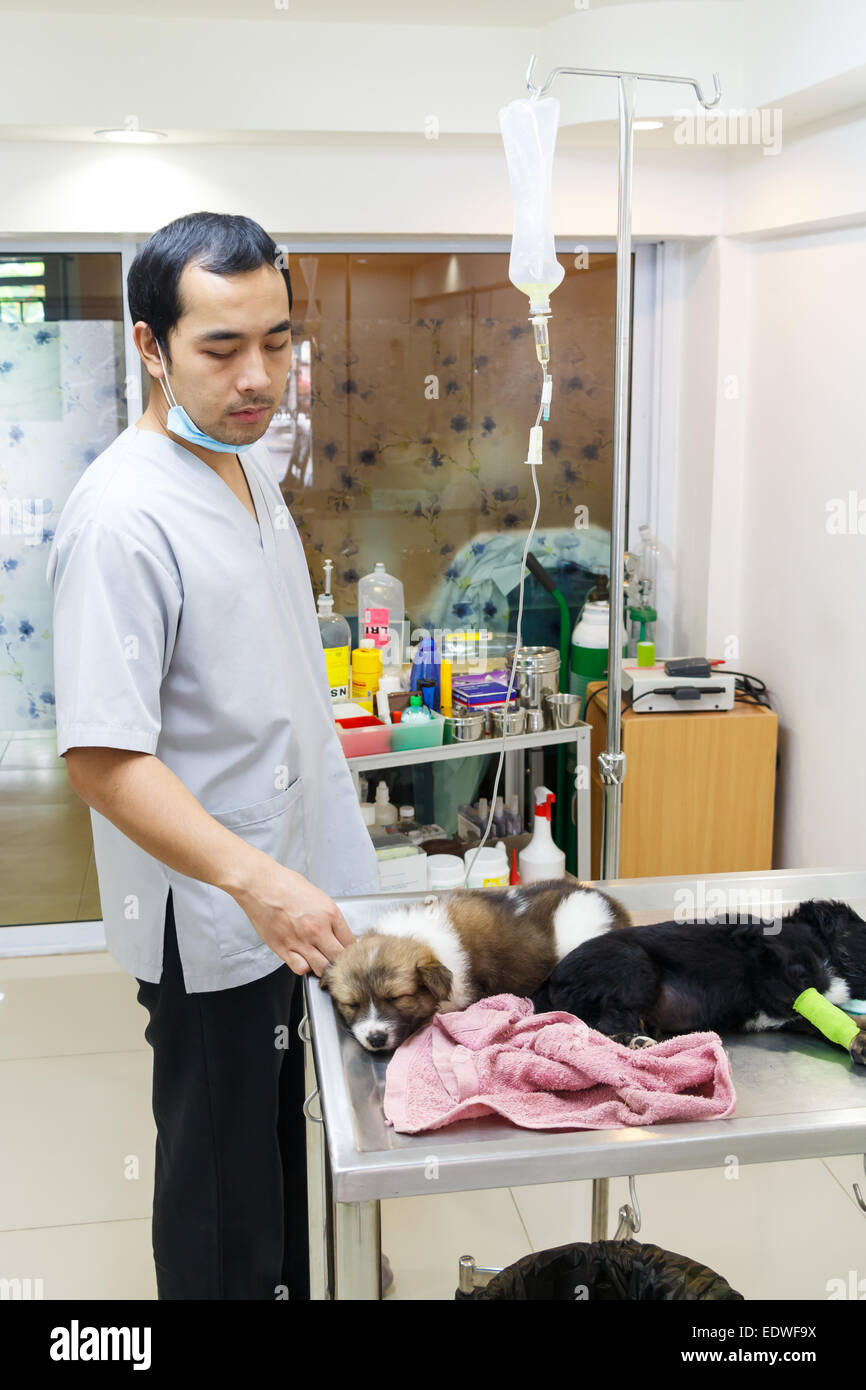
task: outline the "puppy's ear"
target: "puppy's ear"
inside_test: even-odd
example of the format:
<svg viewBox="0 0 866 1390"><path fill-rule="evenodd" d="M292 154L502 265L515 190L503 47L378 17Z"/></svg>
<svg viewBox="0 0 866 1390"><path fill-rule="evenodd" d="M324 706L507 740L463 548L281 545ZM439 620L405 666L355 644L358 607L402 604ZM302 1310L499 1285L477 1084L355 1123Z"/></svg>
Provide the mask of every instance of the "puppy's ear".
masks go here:
<svg viewBox="0 0 866 1390"><path fill-rule="evenodd" d="M450 996L453 983L452 972L433 956L417 967L417 971L420 983L432 993L438 1003Z"/></svg>
<svg viewBox="0 0 866 1390"><path fill-rule="evenodd" d="M812 928L827 946L832 946L841 932L852 925L850 907L845 903L834 900L816 900L812 899L801 903L790 915L796 920L802 921Z"/></svg>
<svg viewBox="0 0 866 1390"><path fill-rule="evenodd" d="M333 963L329 963L322 974L319 978L319 985L321 990L325 992L330 992L330 980L333 970Z"/></svg>

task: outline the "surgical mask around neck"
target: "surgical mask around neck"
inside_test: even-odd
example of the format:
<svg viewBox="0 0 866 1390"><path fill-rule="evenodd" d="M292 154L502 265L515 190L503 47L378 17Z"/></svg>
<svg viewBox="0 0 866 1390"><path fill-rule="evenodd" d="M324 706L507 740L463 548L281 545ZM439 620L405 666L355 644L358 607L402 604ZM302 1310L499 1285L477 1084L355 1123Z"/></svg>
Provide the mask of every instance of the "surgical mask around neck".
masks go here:
<svg viewBox="0 0 866 1390"><path fill-rule="evenodd" d="M205 449L230 453L241 453L251 448L256 441L243 444L228 443L214 439L196 426L184 408L177 403L173 390L168 382L168 372L158 342L157 348L165 374L165 380L159 379L170 408L167 415L166 428L174 434ZM166 390L166 383L171 394L171 398Z"/></svg>

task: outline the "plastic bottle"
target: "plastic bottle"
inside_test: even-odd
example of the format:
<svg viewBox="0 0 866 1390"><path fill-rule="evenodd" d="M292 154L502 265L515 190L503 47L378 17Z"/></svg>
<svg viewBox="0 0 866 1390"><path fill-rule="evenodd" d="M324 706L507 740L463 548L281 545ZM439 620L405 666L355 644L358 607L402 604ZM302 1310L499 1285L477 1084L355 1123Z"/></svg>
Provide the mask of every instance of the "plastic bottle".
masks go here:
<svg viewBox="0 0 866 1390"><path fill-rule="evenodd" d="M497 835L504 836L509 833L506 818L504 804L504 799L502 795L498 795L495 802L494 819L494 830Z"/></svg>
<svg viewBox="0 0 866 1390"><path fill-rule="evenodd" d="M402 713L401 724L405 725L428 722L432 717L430 712L424 703L420 695L414 694L410 696L409 705Z"/></svg>
<svg viewBox="0 0 866 1390"><path fill-rule="evenodd" d="M480 840L484 835L486 828L486 820L482 822L477 809L468 804L459 804L458 809L458 835L464 838L472 838L474 834Z"/></svg>
<svg viewBox="0 0 866 1390"><path fill-rule="evenodd" d="M371 639L363 639L352 655L352 697L358 700L372 701L378 689L381 670L381 654Z"/></svg>
<svg viewBox="0 0 866 1390"><path fill-rule="evenodd" d="M375 808L376 806L376 825L381 826L395 826L398 819L398 809L389 801L389 790L386 782L382 779L377 786Z"/></svg>
<svg viewBox="0 0 866 1390"><path fill-rule="evenodd" d="M430 634L425 634L415 650L409 684L410 690L416 690L420 679L432 680L434 684L432 703L438 709L441 702L441 650Z"/></svg>
<svg viewBox="0 0 866 1390"><path fill-rule="evenodd" d="M519 809L519 795L516 792L509 797L508 808L506 812L506 821L508 825L508 835L520 835L523 830L522 821Z"/></svg>
<svg viewBox="0 0 866 1390"><path fill-rule="evenodd" d="M440 666L440 697L439 704L440 712L445 716L450 716L453 710L452 695L452 668L453 664L450 659L442 659Z"/></svg>
<svg viewBox="0 0 866 1390"><path fill-rule="evenodd" d="M554 843L551 830L551 808L556 799L555 795L543 786L535 789L536 804L533 836L529 843L520 853L518 859L519 873L524 884L549 879L565 877L565 855Z"/></svg>
<svg viewBox="0 0 866 1390"><path fill-rule="evenodd" d="M482 888L492 886L507 886L509 882L510 868L504 843L500 840L494 848L488 846L478 850L471 848L466 851L464 861L469 871L466 886L470 888Z"/></svg>
<svg viewBox="0 0 866 1390"><path fill-rule="evenodd" d="M325 575L325 589L317 601L319 629L324 650L331 700L336 701L348 699L350 695L350 667L351 635L349 625L345 618L333 612L334 601L331 591L332 562L328 559L324 561Z"/></svg>
<svg viewBox="0 0 866 1390"><path fill-rule="evenodd" d="M358 587L358 626L359 638L370 638L382 653L384 665L399 665L402 661L403 620L405 615L403 583L387 572L383 562L377 562L372 573L361 578Z"/></svg>

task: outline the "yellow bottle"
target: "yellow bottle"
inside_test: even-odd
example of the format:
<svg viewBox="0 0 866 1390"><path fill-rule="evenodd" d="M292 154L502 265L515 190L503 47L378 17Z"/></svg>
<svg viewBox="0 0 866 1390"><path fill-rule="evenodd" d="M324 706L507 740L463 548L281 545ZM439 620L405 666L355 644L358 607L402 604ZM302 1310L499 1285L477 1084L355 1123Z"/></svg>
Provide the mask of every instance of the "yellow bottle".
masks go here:
<svg viewBox="0 0 866 1390"><path fill-rule="evenodd" d="M443 716L451 716L452 712L452 662L448 659L442 659L440 667L440 711Z"/></svg>
<svg viewBox="0 0 866 1390"><path fill-rule="evenodd" d="M376 647L372 639L362 639L361 644L352 651L352 696L359 701L372 701L379 686L382 667L381 650Z"/></svg>

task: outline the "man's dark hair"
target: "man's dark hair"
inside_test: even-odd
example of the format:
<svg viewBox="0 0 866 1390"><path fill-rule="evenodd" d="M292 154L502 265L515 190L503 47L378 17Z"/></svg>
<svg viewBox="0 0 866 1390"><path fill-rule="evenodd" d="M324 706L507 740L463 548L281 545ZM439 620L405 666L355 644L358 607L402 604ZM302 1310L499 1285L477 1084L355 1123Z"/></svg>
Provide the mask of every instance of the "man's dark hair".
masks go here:
<svg viewBox="0 0 866 1390"><path fill-rule="evenodd" d="M245 216L199 212L178 218L153 233L131 263L127 278L128 305L133 324L142 320L148 324L166 358L170 362L167 338L183 313L178 288L181 274L186 265L193 263L212 273L227 275L253 270L268 264L281 272L286 282L290 314L293 299L286 248L280 248L258 223Z"/></svg>

